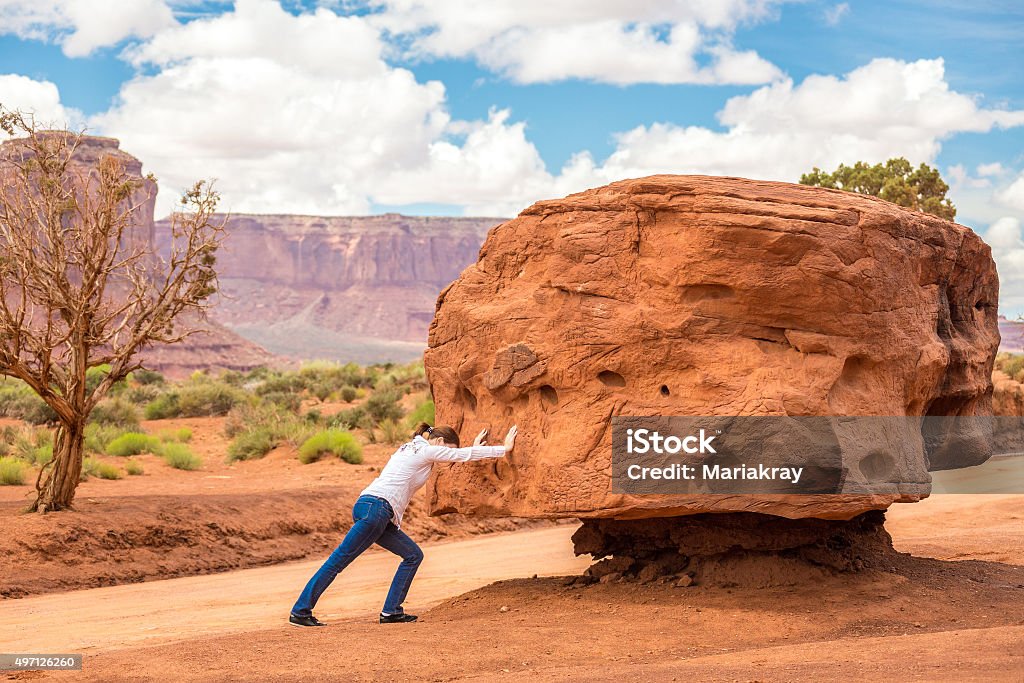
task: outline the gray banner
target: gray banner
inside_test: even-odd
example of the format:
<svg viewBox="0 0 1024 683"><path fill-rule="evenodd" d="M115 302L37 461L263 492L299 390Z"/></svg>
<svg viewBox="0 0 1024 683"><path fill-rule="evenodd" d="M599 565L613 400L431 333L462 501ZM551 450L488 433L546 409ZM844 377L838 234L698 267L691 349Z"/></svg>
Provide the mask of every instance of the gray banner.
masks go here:
<svg viewBox="0 0 1024 683"><path fill-rule="evenodd" d="M83 654L70 654L0 653L0 671L62 670L82 670Z"/></svg>
<svg viewBox="0 0 1024 683"><path fill-rule="evenodd" d="M612 490L616 493L641 494L923 494L935 493L1024 493L1024 417L865 417L713 416L616 416L612 418Z"/></svg>

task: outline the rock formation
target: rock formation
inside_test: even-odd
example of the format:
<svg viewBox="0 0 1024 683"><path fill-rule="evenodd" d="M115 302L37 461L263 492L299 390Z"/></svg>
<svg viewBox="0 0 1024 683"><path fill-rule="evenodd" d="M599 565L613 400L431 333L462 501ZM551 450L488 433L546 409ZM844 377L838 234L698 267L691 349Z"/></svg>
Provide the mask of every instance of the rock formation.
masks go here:
<svg viewBox="0 0 1024 683"><path fill-rule="evenodd" d="M279 354L307 358L330 358L355 362L406 361L421 358L437 294L475 260L487 230L505 219L492 218L411 217L394 214L360 217L334 217L232 214L228 224L228 235L217 259L223 298L213 315L215 321ZM165 245L168 231L164 222L157 222L157 244Z"/></svg>
<svg viewBox="0 0 1024 683"><path fill-rule="evenodd" d="M437 423L453 425L466 441L486 426L494 439L515 422L521 435L514 455L506 460L437 467L428 492L434 513L629 519L718 512L757 512L786 517L848 520L896 502L912 502L929 493L928 457L922 448L908 451L892 491L877 495L663 495L635 496L611 493L611 415L991 415L992 365L998 344L997 309L998 282L989 247L968 228L863 195L783 183L696 176L657 176L620 182L557 200L539 202L490 232L477 261L440 295L424 361L437 407ZM844 466L854 471L862 464L844 452Z"/></svg>

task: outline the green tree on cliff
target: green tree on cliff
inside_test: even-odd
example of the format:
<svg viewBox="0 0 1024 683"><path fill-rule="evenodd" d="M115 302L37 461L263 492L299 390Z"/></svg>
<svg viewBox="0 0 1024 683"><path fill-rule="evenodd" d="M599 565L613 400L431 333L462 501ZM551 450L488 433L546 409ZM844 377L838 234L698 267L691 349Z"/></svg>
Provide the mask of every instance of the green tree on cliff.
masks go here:
<svg viewBox="0 0 1024 683"><path fill-rule="evenodd" d="M223 236L223 226L211 221L218 197L206 184L198 183L183 196L180 210L172 214L172 246L166 259L155 253L151 242L139 229L153 183L128 172L119 157L105 154L94 164L74 162L83 136L66 130L38 132L31 118L0 108L0 128L15 140L5 143L0 161L0 374L22 380L54 411L56 427L53 459L41 469L36 483L37 497L29 510L46 511L70 508L81 473L85 424L91 412L112 386L140 367L139 353L150 345L177 342L194 331L181 321L182 314L203 314L216 287L215 252ZM93 367L105 370L100 382L89 381Z"/></svg>
<svg viewBox="0 0 1024 683"><path fill-rule="evenodd" d="M815 167L811 173L803 174L800 179L800 184L838 189L876 196L902 206L950 220L955 218L956 208L946 196L949 186L942 178L938 170L922 163L916 170L906 158L898 157L872 166L858 161L852 167L841 164L832 174Z"/></svg>

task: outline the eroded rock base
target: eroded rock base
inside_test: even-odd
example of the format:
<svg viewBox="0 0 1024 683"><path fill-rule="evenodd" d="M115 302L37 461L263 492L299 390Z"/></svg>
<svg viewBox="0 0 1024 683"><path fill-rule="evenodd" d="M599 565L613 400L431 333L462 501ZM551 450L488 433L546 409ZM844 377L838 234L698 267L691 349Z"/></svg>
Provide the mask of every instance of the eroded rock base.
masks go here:
<svg viewBox="0 0 1024 683"><path fill-rule="evenodd" d="M583 519L583 526L572 536L576 555L590 554L597 560L580 580L584 582L636 581L644 583L656 581L673 582L680 586L699 585L760 587L803 584L827 574L887 568L898 554L884 525L884 511L870 511L847 521L808 519L795 520L756 513L702 514L679 517L633 520Z"/></svg>

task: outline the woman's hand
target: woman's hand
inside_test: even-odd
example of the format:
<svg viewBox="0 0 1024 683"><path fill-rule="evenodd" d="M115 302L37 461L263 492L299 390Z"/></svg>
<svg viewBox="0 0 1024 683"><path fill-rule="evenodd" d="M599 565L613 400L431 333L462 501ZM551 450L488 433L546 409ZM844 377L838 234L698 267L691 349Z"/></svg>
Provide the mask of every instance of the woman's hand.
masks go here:
<svg viewBox="0 0 1024 683"><path fill-rule="evenodd" d="M517 433L517 426L513 425L509 430L505 438L504 445L505 450L507 455L511 453L514 449L514 446Z"/></svg>
<svg viewBox="0 0 1024 683"><path fill-rule="evenodd" d="M485 427L479 434L478 434L474 441L473 446L481 446L486 445L486 440L485 438L488 431Z"/></svg>

